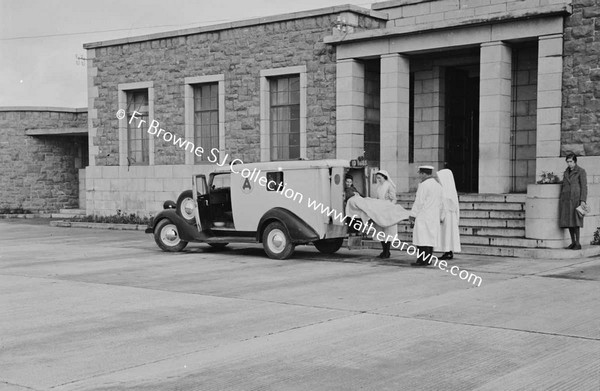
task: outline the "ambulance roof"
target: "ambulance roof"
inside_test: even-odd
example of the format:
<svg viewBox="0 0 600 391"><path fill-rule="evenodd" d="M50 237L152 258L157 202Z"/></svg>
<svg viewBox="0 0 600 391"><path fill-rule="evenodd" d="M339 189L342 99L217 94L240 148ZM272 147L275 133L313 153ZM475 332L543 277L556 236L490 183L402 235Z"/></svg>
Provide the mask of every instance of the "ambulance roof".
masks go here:
<svg viewBox="0 0 600 391"><path fill-rule="evenodd" d="M263 171L294 170L312 168L350 167L350 161L342 159L328 159L324 160L304 160L282 161L263 162L243 164L238 164L234 165L236 172L246 168L251 170L255 168ZM229 171L230 165L225 165L221 168L214 170L214 172L222 172Z"/></svg>

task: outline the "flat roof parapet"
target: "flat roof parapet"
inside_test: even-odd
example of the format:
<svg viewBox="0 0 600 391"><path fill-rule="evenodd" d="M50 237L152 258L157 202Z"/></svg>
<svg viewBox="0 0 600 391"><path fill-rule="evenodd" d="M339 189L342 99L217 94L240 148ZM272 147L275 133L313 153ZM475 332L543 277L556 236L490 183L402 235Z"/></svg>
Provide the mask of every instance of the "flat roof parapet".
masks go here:
<svg viewBox="0 0 600 391"><path fill-rule="evenodd" d="M506 22L511 21L538 18L557 15L565 16L572 13L572 6L569 4L550 4L531 9L516 10L508 12L502 12L486 15L479 15L420 24L361 31L341 36L332 35L324 38L324 43L334 45L344 44L346 43L377 39L411 35L431 31L437 31Z"/></svg>
<svg viewBox="0 0 600 391"><path fill-rule="evenodd" d="M387 1L375 3L371 4L371 9L375 10L379 10L397 7L422 3L436 1L434 0L391 0Z"/></svg>
<svg viewBox="0 0 600 391"><path fill-rule="evenodd" d="M22 112L26 111L35 112L57 112L80 113L88 113L88 107L82 108L74 108L58 107L36 106L6 106L4 107L0 106L0 112L4 112L15 111Z"/></svg>
<svg viewBox="0 0 600 391"><path fill-rule="evenodd" d="M370 17L387 21L388 17L387 13L379 12L349 4L292 13L283 14L259 18L250 19L226 23L198 27L152 34L111 40L88 43L83 45L83 49L89 49L140 42L159 39L163 39L231 29L247 27L293 20L314 17L345 12L352 12Z"/></svg>

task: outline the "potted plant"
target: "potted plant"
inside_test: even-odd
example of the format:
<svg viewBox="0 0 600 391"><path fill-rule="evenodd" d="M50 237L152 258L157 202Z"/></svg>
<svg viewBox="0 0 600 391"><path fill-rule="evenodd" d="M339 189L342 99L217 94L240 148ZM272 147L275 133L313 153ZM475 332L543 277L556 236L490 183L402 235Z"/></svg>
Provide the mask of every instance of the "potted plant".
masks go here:
<svg viewBox="0 0 600 391"><path fill-rule="evenodd" d="M552 172L550 172L542 171L541 178L537 183L538 184L557 184L561 183L560 179L557 175Z"/></svg>

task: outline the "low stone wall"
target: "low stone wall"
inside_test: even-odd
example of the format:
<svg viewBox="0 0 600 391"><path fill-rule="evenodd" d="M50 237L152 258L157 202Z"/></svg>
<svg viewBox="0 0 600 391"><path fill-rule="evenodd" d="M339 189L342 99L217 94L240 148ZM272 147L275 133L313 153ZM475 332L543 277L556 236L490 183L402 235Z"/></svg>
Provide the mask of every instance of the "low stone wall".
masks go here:
<svg viewBox="0 0 600 391"><path fill-rule="evenodd" d="M86 215L115 215L119 209L123 214L137 214L141 216L147 216L154 215L163 209L162 204L167 200L176 201L181 192L192 188L192 174L208 174L218 167L212 163L207 165L171 165L149 166L91 166L86 169Z"/></svg>
<svg viewBox="0 0 600 391"><path fill-rule="evenodd" d="M535 184L528 186L526 205L526 237L533 239L543 239L551 248L560 248L570 244L570 237L567 229L561 229L558 225L558 211L560 188L561 184ZM587 203L591 209L591 213L584 218L584 226L581 230L581 240L582 245L589 245L593 237L594 232L600 225L600 184L588 184L588 198Z"/></svg>

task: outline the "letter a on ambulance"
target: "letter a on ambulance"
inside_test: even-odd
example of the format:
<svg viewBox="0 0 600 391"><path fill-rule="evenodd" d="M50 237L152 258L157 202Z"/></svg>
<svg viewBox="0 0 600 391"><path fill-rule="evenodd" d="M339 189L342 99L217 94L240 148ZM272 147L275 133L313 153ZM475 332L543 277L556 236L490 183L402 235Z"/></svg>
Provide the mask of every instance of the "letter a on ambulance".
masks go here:
<svg viewBox="0 0 600 391"><path fill-rule="evenodd" d="M246 178L242 186L242 192L246 194L250 193L252 191L252 187L249 179L247 178Z"/></svg>

